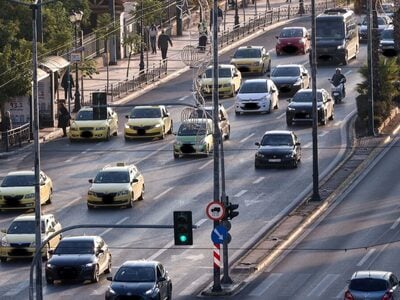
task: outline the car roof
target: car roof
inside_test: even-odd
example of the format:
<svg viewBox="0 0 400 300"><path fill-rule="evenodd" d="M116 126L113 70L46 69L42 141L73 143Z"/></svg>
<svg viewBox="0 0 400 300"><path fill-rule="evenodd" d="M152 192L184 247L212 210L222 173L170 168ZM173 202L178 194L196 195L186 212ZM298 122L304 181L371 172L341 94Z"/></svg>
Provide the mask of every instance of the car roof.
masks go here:
<svg viewBox="0 0 400 300"><path fill-rule="evenodd" d="M218 68L232 68L235 66L231 64L220 64L219 63ZM213 65L211 65L206 68L208 69L213 69Z"/></svg>
<svg viewBox="0 0 400 300"><path fill-rule="evenodd" d="M271 131L267 131L263 134L265 135L269 135L280 134L280 135L285 134L290 135L294 132L287 130L269 130Z"/></svg>
<svg viewBox="0 0 400 300"><path fill-rule="evenodd" d="M281 68L286 67L284 68L291 67L296 67L300 68L303 66L300 64L283 64L275 66L275 68Z"/></svg>
<svg viewBox="0 0 400 300"><path fill-rule="evenodd" d="M93 111L93 107L89 106L86 106L82 107L79 111L79 112L82 111ZM111 107L107 107L107 110L112 110L112 109Z"/></svg>
<svg viewBox="0 0 400 300"><path fill-rule="evenodd" d="M113 172L122 171L127 171L133 166L130 164L126 164L122 163L118 164L117 162L117 165L107 165L102 168L102 171L105 170Z"/></svg>
<svg viewBox="0 0 400 300"><path fill-rule="evenodd" d="M162 105L139 105L141 106L136 106L132 108L135 109L141 109L156 108L161 108L166 106Z"/></svg>
<svg viewBox="0 0 400 300"><path fill-rule="evenodd" d="M8 176L13 175L13 176L24 175L34 175L34 171L32 170L22 170L20 171L16 171L10 172L6 175Z"/></svg>
<svg viewBox="0 0 400 300"><path fill-rule="evenodd" d="M243 84L246 83L261 82L266 82L269 80L266 78L256 78L254 79L249 79L245 80Z"/></svg>
<svg viewBox="0 0 400 300"><path fill-rule="evenodd" d="M70 241L93 241L93 242L97 239L102 238L99 236L93 236L87 235L89 236L73 236L63 237L61 241L59 242Z"/></svg>
<svg viewBox="0 0 400 300"><path fill-rule="evenodd" d="M212 120L211 119L203 118L194 118L192 119L187 119L182 122L182 124L195 123L195 124L198 123L212 123Z"/></svg>
<svg viewBox="0 0 400 300"><path fill-rule="evenodd" d="M242 46L237 49L237 50L250 49L260 49L260 50L265 47L261 46L253 46L249 45L247 46Z"/></svg>
<svg viewBox="0 0 400 300"><path fill-rule="evenodd" d="M301 89L296 92L297 93L308 93L312 92L312 89L310 88L306 88L308 89ZM326 90L322 88L318 89L315 90L320 93L325 92L326 92Z"/></svg>
<svg viewBox="0 0 400 300"><path fill-rule="evenodd" d="M285 27L281 30L283 31L283 30L298 29L303 29L301 30L307 29L305 27L297 26L288 26L290 27Z"/></svg>
<svg viewBox="0 0 400 300"><path fill-rule="evenodd" d="M139 260L128 260L130 261L126 261L120 266L123 267L150 267L148 266L154 267L160 263L157 261Z"/></svg>
<svg viewBox="0 0 400 300"><path fill-rule="evenodd" d="M35 220L35 215L33 214L24 214L26 215L21 215L16 217L13 221L28 221ZM54 217L54 215L52 214L43 214L45 215L41 215L41 219L45 219Z"/></svg>
<svg viewBox="0 0 400 300"><path fill-rule="evenodd" d="M363 270L355 272L352 276L351 279L352 280L354 279L367 278L382 279L387 280L390 276L393 273L391 272L385 271L367 270Z"/></svg>

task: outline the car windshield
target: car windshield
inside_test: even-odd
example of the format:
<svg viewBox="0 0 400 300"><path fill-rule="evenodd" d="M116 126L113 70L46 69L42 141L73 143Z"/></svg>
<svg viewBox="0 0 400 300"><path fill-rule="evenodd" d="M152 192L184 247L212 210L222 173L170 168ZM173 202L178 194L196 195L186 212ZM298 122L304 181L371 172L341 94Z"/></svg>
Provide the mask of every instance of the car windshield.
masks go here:
<svg viewBox="0 0 400 300"><path fill-rule="evenodd" d="M373 278L362 278L358 279L354 279L350 281L349 289L359 291L368 292L385 291L387 288L387 283L385 280Z"/></svg>
<svg viewBox="0 0 400 300"><path fill-rule="evenodd" d="M317 17L316 34L316 38L319 39L343 39L345 35L344 32L344 23L341 21L333 19L334 20L322 19L318 19Z"/></svg>
<svg viewBox="0 0 400 300"><path fill-rule="evenodd" d="M393 31L391 28L390 30L388 29L386 30L384 30L381 35L381 38L387 40L394 40Z"/></svg>
<svg viewBox="0 0 400 300"><path fill-rule="evenodd" d="M296 93L292 99L292 102L312 102L312 92L310 91L308 92L304 92ZM320 102L322 101L322 93L318 92L317 93L317 101Z"/></svg>
<svg viewBox="0 0 400 300"><path fill-rule="evenodd" d="M26 220L24 221L14 221L9 227L7 231L7 234L35 234L35 228L36 228L34 220ZM41 226L42 230L42 233L45 233L45 225L43 221L42 222Z"/></svg>
<svg viewBox="0 0 400 300"><path fill-rule="evenodd" d="M93 120L93 111L91 110L82 110L84 111L79 111L76 117L76 120Z"/></svg>
<svg viewBox="0 0 400 300"><path fill-rule="evenodd" d="M187 136L204 135L206 132L206 123L200 123L192 122L194 123L189 123L181 124L180 128L179 126L178 135L181 136Z"/></svg>
<svg viewBox="0 0 400 300"><path fill-rule="evenodd" d="M131 112L130 118L160 118L161 116L161 112L159 108L134 108Z"/></svg>
<svg viewBox="0 0 400 300"><path fill-rule="evenodd" d="M265 134L261 142L262 147L263 146L280 146L284 145L293 146L293 140L291 136L292 135L284 134L267 134L266 136Z"/></svg>
<svg viewBox="0 0 400 300"><path fill-rule="evenodd" d="M128 267L120 267L120 268L117 272L113 280L113 281L122 282L154 282L155 280L155 273L154 268L150 267L138 267L140 266L135 267L131 267L127 266Z"/></svg>
<svg viewBox="0 0 400 300"><path fill-rule="evenodd" d="M387 23L385 19L385 18L382 17L378 17L377 22L378 20L378 25L386 25ZM363 23L362 21L362 25L368 25L368 18L364 18Z"/></svg>
<svg viewBox="0 0 400 300"><path fill-rule="evenodd" d="M128 171L100 171L96 176L94 180L94 183L129 183L130 179L130 177Z"/></svg>
<svg viewBox="0 0 400 300"><path fill-rule="evenodd" d="M26 186L34 186L35 182L35 178L34 175L10 175L5 177L1 185L1 187L7 187Z"/></svg>
<svg viewBox="0 0 400 300"><path fill-rule="evenodd" d="M63 254L94 254L94 246L93 242L89 241L84 241L72 240L70 241L61 241L57 247L54 253L58 255Z"/></svg>
<svg viewBox="0 0 400 300"><path fill-rule="evenodd" d="M235 52L234 57L235 58L259 58L261 57L261 53L259 49L239 49Z"/></svg>
<svg viewBox="0 0 400 300"><path fill-rule="evenodd" d="M281 38L298 37L302 37L303 35L303 30L299 28L291 28L289 29L283 29L279 37Z"/></svg>
<svg viewBox="0 0 400 300"><path fill-rule="evenodd" d="M267 93L267 84L263 81L259 81L261 82L245 82L240 89L239 93L243 94L248 93Z"/></svg>
<svg viewBox="0 0 400 300"><path fill-rule="evenodd" d="M197 118L203 118L212 119L212 110L209 110L197 109L191 113L190 118L196 119Z"/></svg>
<svg viewBox="0 0 400 300"><path fill-rule="evenodd" d="M232 77L231 70L230 68L219 68L218 76L221 78L230 78ZM205 73L207 79L208 78L212 78L213 76L213 69L207 69Z"/></svg>
<svg viewBox="0 0 400 300"><path fill-rule="evenodd" d="M271 76L276 77L290 77L299 76L300 74L300 68L298 67L276 67L272 72Z"/></svg>

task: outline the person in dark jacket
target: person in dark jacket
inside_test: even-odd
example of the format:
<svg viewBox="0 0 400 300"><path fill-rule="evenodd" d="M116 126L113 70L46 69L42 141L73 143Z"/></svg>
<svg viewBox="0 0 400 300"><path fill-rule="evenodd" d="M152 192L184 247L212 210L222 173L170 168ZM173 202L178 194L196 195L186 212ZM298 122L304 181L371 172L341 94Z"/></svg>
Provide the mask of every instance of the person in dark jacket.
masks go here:
<svg viewBox="0 0 400 300"><path fill-rule="evenodd" d="M8 131L12 129L12 124L11 115L9 111L6 111L1 122L0 123L0 130L2 138L4 144L8 144Z"/></svg>
<svg viewBox="0 0 400 300"><path fill-rule="evenodd" d="M73 99L72 91L72 87L74 87L74 83L73 78L71 73L67 71L64 75L62 79L61 86L63 87L64 91L65 98L63 99L67 99L68 92L69 90L69 99Z"/></svg>
<svg viewBox="0 0 400 300"><path fill-rule="evenodd" d="M65 106L64 102L61 102L59 107L58 114L58 127L63 129L63 137L67 137L67 133L66 129L69 125L70 118L70 114Z"/></svg>
<svg viewBox="0 0 400 300"><path fill-rule="evenodd" d="M166 35L163 29L161 32L161 33L158 38L158 47L161 51L162 58L164 61L167 57L168 46L170 45L172 48L173 44L170 38L167 34Z"/></svg>
<svg viewBox="0 0 400 300"><path fill-rule="evenodd" d="M343 83L342 88L342 93L344 97L345 95L345 87L346 77L341 73L341 69L340 68L336 68L335 72L332 77L331 79L331 83L336 87L342 83Z"/></svg>

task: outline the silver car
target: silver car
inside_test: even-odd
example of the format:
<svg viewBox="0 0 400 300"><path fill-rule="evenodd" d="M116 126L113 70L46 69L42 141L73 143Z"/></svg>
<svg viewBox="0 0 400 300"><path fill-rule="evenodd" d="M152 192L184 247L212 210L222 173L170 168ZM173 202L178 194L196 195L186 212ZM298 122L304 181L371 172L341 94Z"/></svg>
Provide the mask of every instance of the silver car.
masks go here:
<svg viewBox="0 0 400 300"><path fill-rule="evenodd" d="M379 271L367 270L365 271L358 271L353 274L349 282L348 288L345 292L344 296L344 300L366 300L364 299L373 300L396 300L400 299L400 295L399 284L397 277L391 272L383 271Z"/></svg>

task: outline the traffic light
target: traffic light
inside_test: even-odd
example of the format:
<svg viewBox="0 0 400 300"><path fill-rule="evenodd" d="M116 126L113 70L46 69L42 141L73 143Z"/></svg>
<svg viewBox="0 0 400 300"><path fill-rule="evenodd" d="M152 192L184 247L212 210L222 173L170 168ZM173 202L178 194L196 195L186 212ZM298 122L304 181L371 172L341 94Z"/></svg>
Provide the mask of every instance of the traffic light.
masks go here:
<svg viewBox="0 0 400 300"><path fill-rule="evenodd" d="M234 204L229 202L226 208L227 214L227 219L231 220L235 217L239 215L239 212L234 210L238 209L239 205L240 204Z"/></svg>
<svg viewBox="0 0 400 300"><path fill-rule="evenodd" d="M192 220L192 212L190 211L174 211L174 237L175 245L193 245L193 241Z"/></svg>
<svg viewBox="0 0 400 300"><path fill-rule="evenodd" d="M93 116L93 120L106 120L107 118L107 96L105 92L93 92L92 95Z"/></svg>

